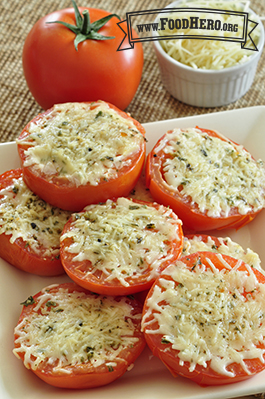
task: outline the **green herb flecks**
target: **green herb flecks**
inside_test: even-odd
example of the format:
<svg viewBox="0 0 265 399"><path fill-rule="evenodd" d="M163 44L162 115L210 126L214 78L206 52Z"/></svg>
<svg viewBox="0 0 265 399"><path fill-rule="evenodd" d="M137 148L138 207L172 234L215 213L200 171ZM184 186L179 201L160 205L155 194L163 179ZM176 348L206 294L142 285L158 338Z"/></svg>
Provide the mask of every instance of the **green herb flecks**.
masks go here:
<svg viewBox="0 0 265 399"><path fill-rule="evenodd" d="M21 305L26 306L26 307L35 303L35 301L33 297L31 295L27 300L21 303Z"/></svg>

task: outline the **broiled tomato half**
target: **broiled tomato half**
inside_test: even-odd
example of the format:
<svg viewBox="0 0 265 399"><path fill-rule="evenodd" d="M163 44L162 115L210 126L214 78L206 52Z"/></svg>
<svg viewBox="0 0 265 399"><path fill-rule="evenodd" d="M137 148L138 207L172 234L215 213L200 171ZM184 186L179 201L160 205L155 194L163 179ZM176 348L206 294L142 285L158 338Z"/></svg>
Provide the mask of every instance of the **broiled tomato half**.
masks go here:
<svg viewBox="0 0 265 399"><path fill-rule="evenodd" d="M145 159L145 130L139 123L124 112L112 105L102 101L87 103L69 103L59 104L34 118L24 129L17 140L19 154L22 164L24 180L31 190L53 205L69 211L81 211L86 205L105 201L118 196L127 196L134 187L141 173Z"/></svg>
<svg viewBox="0 0 265 399"><path fill-rule="evenodd" d="M194 231L203 231L228 227L238 229L251 221L264 206L265 200L265 174L262 160L255 161L245 149L215 131L196 127L184 129L177 128L169 131L158 141L148 156L146 166L146 184L155 200L160 203L170 206L183 222L183 226Z"/></svg>
<svg viewBox="0 0 265 399"><path fill-rule="evenodd" d="M118 297L102 296L87 291L73 283L53 285L42 289L38 294L29 297L25 302L14 333L14 354L23 361L25 367L31 370L41 379L47 383L56 387L77 389L92 388L108 384L122 376L139 356L145 346L145 341L140 329L142 306L134 299L127 297Z"/></svg>
<svg viewBox="0 0 265 399"><path fill-rule="evenodd" d="M62 233L60 251L63 267L71 279L81 286L99 294L114 295L128 295L149 289L156 278L162 270L181 255L183 238L181 222L172 210L159 204L121 197L114 201L110 200L103 204L88 205L81 213L74 213L65 226Z"/></svg>
<svg viewBox="0 0 265 399"><path fill-rule="evenodd" d="M186 256L196 252L203 251L209 251L222 254L231 256L237 259L240 259L252 267L253 267L264 273L264 271L261 266L261 260L258 254L249 248L245 249L241 245L234 241L229 237L222 237L212 236L204 234L189 234L184 236L183 245L182 256Z"/></svg>
<svg viewBox="0 0 265 399"><path fill-rule="evenodd" d="M71 213L52 206L44 201L31 191L26 185L23 180L22 173L22 169L15 169L6 172L0 176L0 257L19 269L33 274L45 276L51 276L63 274L64 270L60 260L60 235L65 224L70 217Z"/></svg>
<svg viewBox="0 0 265 399"><path fill-rule="evenodd" d="M144 306L142 324L146 340L154 355L159 357L174 376L180 375L194 381L201 386L227 384L237 382L247 379L265 369L265 276L242 261L229 256L210 252L198 252L182 258L165 269L157 279L147 296Z"/></svg>

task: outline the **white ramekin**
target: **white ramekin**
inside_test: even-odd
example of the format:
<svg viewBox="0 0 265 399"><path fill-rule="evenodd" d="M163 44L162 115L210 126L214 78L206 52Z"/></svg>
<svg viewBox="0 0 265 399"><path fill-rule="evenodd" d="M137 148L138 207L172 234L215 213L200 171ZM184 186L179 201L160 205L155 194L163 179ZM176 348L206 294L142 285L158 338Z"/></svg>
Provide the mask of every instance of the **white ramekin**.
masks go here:
<svg viewBox="0 0 265 399"><path fill-rule="evenodd" d="M194 69L175 60L164 51L159 40L154 40L153 44L159 67L162 82L167 91L174 97L182 102L193 106L204 107L216 107L225 105L234 102L244 95L252 85L264 44L264 28L258 16L251 10L256 17L260 27L260 39L257 47L259 51L255 51L248 61L242 64L220 70L210 70ZM176 1L166 6L172 8L176 7L180 3ZM158 35L155 31L152 36L157 37Z"/></svg>

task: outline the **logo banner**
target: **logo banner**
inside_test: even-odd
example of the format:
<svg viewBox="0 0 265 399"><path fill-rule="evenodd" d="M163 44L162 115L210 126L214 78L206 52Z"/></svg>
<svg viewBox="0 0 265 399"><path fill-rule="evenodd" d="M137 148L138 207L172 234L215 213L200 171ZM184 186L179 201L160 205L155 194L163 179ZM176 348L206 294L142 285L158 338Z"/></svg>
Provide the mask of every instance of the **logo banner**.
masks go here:
<svg viewBox="0 0 265 399"><path fill-rule="evenodd" d="M243 12L227 10L200 8L165 8L163 9L155 9L151 10L130 12L126 13L126 19L117 24L124 33L124 38L117 51L127 50L133 48L135 43L148 41L174 39L192 39L229 41L241 43L241 48L254 51L259 51L250 35L259 24L250 19L247 12ZM225 16L232 16L233 23L229 23L225 22ZM150 22L141 23L141 21L148 19L150 16ZM248 40L250 44L246 46Z"/></svg>

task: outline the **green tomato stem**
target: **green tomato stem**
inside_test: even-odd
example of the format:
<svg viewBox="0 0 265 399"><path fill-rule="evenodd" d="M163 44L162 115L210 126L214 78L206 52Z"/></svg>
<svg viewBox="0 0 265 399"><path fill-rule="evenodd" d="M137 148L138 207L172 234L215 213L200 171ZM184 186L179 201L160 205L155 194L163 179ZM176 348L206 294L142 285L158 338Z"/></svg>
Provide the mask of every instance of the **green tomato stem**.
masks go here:
<svg viewBox="0 0 265 399"><path fill-rule="evenodd" d="M98 33L98 30L106 24L111 18L116 17L121 20L117 14L111 14L91 23L90 19L89 10L85 9L81 15L80 12L74 0L72 0L73 5L75 13L76 25L72 25L63 21L51 21L46 23L58 23L64 26L74 32L76 36L74 40L74 45L76 50L78 51L78 44L88 39L93 40L106 40L113 39L116 37L110 36L105 36Z"/></svg>
<svg viewBox="0 0 265 399"><path fill-rule="evenodd" d="M83 16L82 21L82 25L80 31L83 35L87 35L89 34L91 30L91 26L89 13L88 10L84 10L82 14Z"/></svg>

